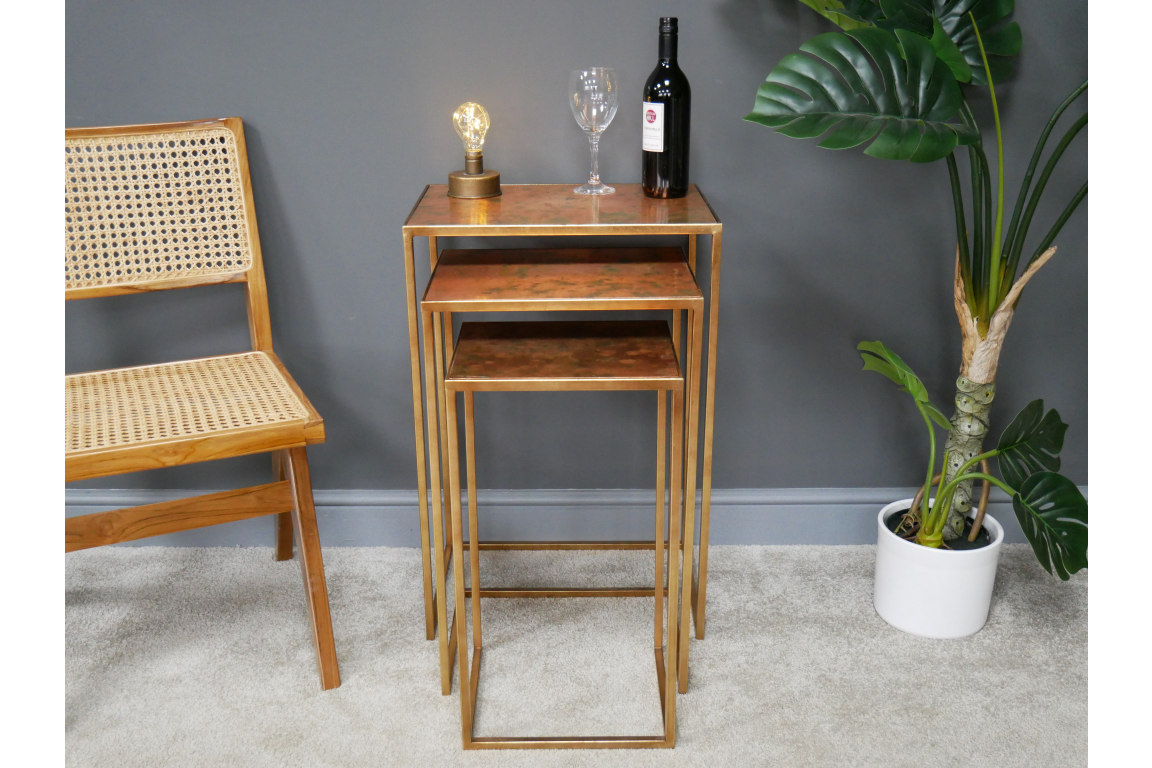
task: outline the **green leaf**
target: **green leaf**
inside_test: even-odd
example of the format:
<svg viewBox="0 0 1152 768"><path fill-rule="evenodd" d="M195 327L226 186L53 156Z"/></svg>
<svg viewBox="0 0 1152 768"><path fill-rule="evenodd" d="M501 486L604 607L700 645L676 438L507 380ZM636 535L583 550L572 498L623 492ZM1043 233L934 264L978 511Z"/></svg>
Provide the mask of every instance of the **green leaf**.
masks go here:
<svg viewBox="0 0 1152 768"><path fill-rule="evenodd" d="M878 358L868 355L861 355L864 363L864 370L871 370L880 373L899 385L903 386L904 382L904 377L890 364Z"/></svg>
<svg viewBox="0 0 1152 768"><path fill-rule="evenodd" d="M925 7L924 3L913 0L878 0L882 10L882 18L877 19L875 23L883 28L891 30L900 29L907 29L928 38L931 34L932 26L931 10Z"/></svg>
<svg viewBox="0 0 1152 768"><path fill-rule="evenodd" d="M961 124L947 122L956 116L962 100L958 84L947 65L937 57L928 41L903 29L893 33L878 29L861 28L846 35L834 32L821 34L801 46L802 54L790 54L781 60L758 90L753 111L744 118L795 138L813 138L829 133L820 146L837 150L857 146L875 137L865 154L887 159L929 162L948 156L957 145L978 142L978 133Z"/></svg>
<svg viewBox="0 0 1152 768"><path fill-rule="evenodd" d="M1072 481L1054 472L1044 471L1028 477L1012 500L1014 512L1040 563L1050 574L1054 573L1062 580L1068 580L1069 576L1087 566L1088 530L1088 512L1086 500Z"/></svg>
<svg viewBox="0 0 1152 768"><path fill-rule="evenodd" d="M846 31L872 26L872 21L882 15L880 7L871 0L799 0Z"/></svg>
<svg viewBox="0 0 1152 768"><path fill-rule="evenodd" d="M931 403L926 389L922 382L903 360L879 341L871 342L866 341L858 344L857 349L869 354L861 354L864 364L864 370L871 370L882 374L900 386L900 391L908 392L919 403L924 405L931 418L936 421L936 415L943 419L944 428L951 429L951 424Z"/></svg>
<svg viewBox="0 0 1152 768"><path fill-rule="evenodd" d="M994 82L1001 82L1011 72L1011 64L1006 59L1018 55L1023 39L1017 22L1003 23L1014 11L1014 0L877 0L881 10L880 16L870 16L869 22L879 28L890 30L904 29L929 38L935 38L937 21L940 26L941 33L951 40L971 72L970 80L964 78L934 39L933 46L940 57L947 61L959 81L987 86L987 78L969 12L974 15L982 36Z"/></svg>
<svg viewBox="0 0 1152 768"><path fill-rule="evenodd" d="M947 430L951 430L953 426L948 418L937 408L929 402L925 402L924 407L931 419L938 425Z"/></svg>
<svg viewBox="0 0 1152 768"><path fill-rule="evenodd" d="M1027 478L1035 473L1045 471L1058 472L1061 464L1059 456L1068 425L1062 422L1055 408L1044 413L1042 400L1038 399L1026 405L1000 436L997 448L999 454L997 460L999 469L1005 481L1013 488L1021 489Z"/></svg>
<svg viewBox="0 0 1152 768"><path fill-rule="evenodd" d="M932 18L933 29L930 43L938 58L945 62L958 82L970 82L973 74L971 67L965 59L963 54L952 39L944 30L938 18L934 14Z"/></svg>

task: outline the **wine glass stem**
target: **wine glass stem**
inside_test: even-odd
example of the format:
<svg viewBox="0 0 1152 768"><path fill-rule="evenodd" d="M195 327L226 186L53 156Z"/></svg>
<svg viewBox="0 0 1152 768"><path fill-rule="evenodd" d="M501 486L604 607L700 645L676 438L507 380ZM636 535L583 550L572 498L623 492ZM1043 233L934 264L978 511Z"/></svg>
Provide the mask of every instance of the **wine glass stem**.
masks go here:
<svg viewBox="0 0 1152 768"><path fill-rule="evenodd" d="M591 167L589 181L589 185L597 185L601 184L598 172L598 153L599 133L592 130L589 134L591 161Z"/></svg>

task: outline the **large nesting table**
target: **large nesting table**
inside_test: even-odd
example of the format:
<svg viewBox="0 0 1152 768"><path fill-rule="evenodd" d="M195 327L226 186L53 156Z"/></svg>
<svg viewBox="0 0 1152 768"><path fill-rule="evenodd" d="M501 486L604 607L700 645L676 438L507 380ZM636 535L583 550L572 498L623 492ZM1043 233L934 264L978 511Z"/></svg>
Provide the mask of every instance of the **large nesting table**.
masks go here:
<svg viewBox="0 0 1152 768"><path fill-rule="evenodd" d="M448 694L459 632L448 625L445 587L452 556L448 533L460 520L461 512L441 469L449 466L451 433L445 379L458 345L453 333L453 313L466 311L507 312L551 310L672 310L671 340L685 383L685 415L681 438L685 455L680 483L669 477L669 487L683 487L684 509L678 549L687 546L685 596L692 609L682 611L677 678L681 693L687 690L689 620L694 617L697 638L704 638L713 443L715 367L722 225L694 184L684 199L664 200L645 198L638 184L621 184L614 195L599 198L574 195L571 185L505 185L501 197L478 200L448 198L445 185L426 186L403 227L405 266L418 479L420 525L427 638L439 636L442 693ZM686 235L686 248L506 249L439 250L438 237L554 236L560 235ZM476 542L464 543L481 549L654 549L652 542ZM484 596L642 596L653 590L625 588L589 590L484 590ZM426 236L432 275L422 298L426 315L421 322L413 240ZM696 283L698 236L710 235L709 286L705 310L692 312L694 302L705 301ZM698 471L701 491L699 563L695 568L691 557ZM701 375L705 368L704 413L700 415ZM701 419L703 435L703 459L697 462Z"/></svg>

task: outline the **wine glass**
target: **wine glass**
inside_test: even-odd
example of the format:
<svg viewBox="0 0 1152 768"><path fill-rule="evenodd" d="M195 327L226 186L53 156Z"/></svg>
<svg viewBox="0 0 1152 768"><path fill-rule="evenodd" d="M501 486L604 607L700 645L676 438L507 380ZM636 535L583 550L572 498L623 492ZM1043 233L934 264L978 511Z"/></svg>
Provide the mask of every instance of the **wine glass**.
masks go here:
<svg viewBox="0 0 1152 768"><path fill-rule="evenodd" d="M598 171L598 146L600 135L609 125L617 112L618 104L618 80L614 69L603 67L591 67L571 72L569 83L569 103L575 120L588 135L591 155L591 170L588 182L574 189L575 194L604 195L615 193L615 188L602 184Z"/></svg>

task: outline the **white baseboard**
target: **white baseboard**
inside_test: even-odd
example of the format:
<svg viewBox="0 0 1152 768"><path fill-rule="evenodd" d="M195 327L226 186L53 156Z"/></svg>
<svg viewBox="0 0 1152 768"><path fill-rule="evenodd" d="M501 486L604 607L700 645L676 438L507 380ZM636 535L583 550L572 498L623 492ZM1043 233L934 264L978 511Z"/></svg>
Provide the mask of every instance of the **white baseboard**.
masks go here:
<svg viewBox="0 0 1152 768"><path fill-rule="evenodd" d="M716 544L875 544L875 518L880 507L892 501L913 496L915 488L786 488L778 489L713 489L710 542ZM625 489L613 490L545 489L541 490L481 490L479 494L482 538L492 540L644 539L651 537L656 494L650 490ZM346 490L317 490L314 494L323 546L419 546L417 496L414 490ZM132 545L191 546L272 546L272 519L258 518L132 542ZM73 516L182 498L210 491L65 489L66 516ZM996 489L989 510L1004 526L1009 543L1025 541L1005 495Z"/></svg>

